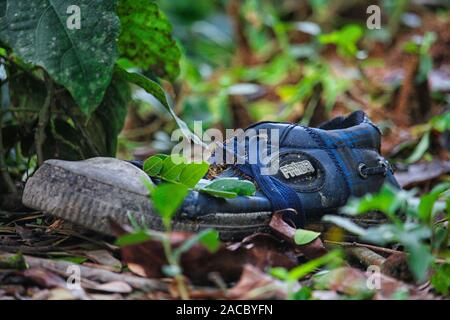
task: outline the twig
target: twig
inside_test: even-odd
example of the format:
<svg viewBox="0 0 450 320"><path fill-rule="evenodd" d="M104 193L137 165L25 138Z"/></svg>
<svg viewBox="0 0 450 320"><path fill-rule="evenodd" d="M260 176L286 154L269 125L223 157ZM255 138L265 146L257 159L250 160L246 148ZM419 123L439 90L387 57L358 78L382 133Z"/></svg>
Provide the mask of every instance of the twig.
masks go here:
<svg viewBox="0 0 450 320"><path fill-rule="evenodd" d="M163 282L158 280L142 278L135 276L115 273L107 270L92 268L64 261L59 261L47 259L24 256L24 258L28 266L32 268L42 268L59 273L62 273L68 276L72 275L69 272L74 266L79 268L81 277L95 281L104 282L102 283L117 281L122 281L127 283L133 287L133 288L145 291L156 291L154 290L168 292L168 286ZM12 254L0 254L0 259L5 258L7 259L15 255Z"/></svg>
<svg viewBox="0 0 450 320"><path fill-rule="evenodd" d="M49 251L55 251L64 250L63 248L59 249L54 247L53 245L49 246L34 246L36 247L27 246L19 245L21 246L1 245L0 243L0 251L15 253L20 252L27 254L40 255L47 255Z"/></svg>
<svg viewBox="0 0 450 320"><path fill-rule="evenodd" d="M0 110L0 116L7 113L23 112L24 113L30 112L31 113L38 113L39 111L39 110L32 108L5 108Z"/></svg>
<svg viewBox="0 0 450 320"><path fill-rule="evenodd" d="M54 84L52 80L46 77L47 95L43 106L39 113L38 119L38 124L35 135L35 141L38 164L40 166L43 164L44 160L43 146L45 142L46 138L45 130L47 126L50 114L50 108L54 93Z"/></svg>
<svg viewBox="0 0 450 320"><path fill-rule="evenodd" d="M14 59L8 56L5 56L0 54L0 58L1 58L13 65L24 72L26 74L38 81L43 81L35 75L33 73L34 69L35 70L40 68L36 66L30 69L29 69L23 65L14 61Z"/></svg>
<svg viewBox="0 0 450 320"><path fill-rule="evenodd" d="M377 246L374 245L364 244L353 242L354 243L348 242L339 242L327 240L324 240L325 244L332 245L336 245L346 247L363 247L369 249L373 251L380 252L388 254L401 254L406 255L409 253L405 252L396 250ZM444 264L448 263L446 259L436 258L434 261L439 264Z"/></svg>
<svg viewBox="0 0 450 320"><path fill-rule="evenodd" d="M374 265L378 266L382 266L386 260L385 258L371 250L365 247L351 247L346 250L350 255L358 259L360 263L367 267L370 266Z"/></svg>
<svg viewBox="0 0 450 320"><path fill-rule="evenodd" d="M364 247L376 252L380 252L388 254L400 253L401 254L404 252L396 250L377 246L374 245L364 244L353 242L339 242L327 240L324 240L325 244L333 245L337 245L345 247Z"/></svg>

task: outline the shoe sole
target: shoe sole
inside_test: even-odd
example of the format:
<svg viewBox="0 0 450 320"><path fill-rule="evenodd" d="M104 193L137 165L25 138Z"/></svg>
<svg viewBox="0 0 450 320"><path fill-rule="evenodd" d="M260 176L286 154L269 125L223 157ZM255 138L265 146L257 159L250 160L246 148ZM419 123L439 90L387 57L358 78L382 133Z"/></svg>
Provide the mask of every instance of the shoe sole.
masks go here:
<svg viewBox="0 0 450 320"><path fill-rule="evenodd" d="M34 175L27 181L24 191L22 201L25 206L53 215L97 232L108 235L114 235L110 225L110 219L119 224L130 224L129 215L132 214L137 221L141 221L145 226L152 230L163 231L162 220L155 212L149 199L148 193L135 191L116 185L106 183L84 174L80 174L64 167L65 161L54 160L45 162ZM267 212L216 213L192 219L182 212L174 217L172 225L173 230L190 232L197 232L209 228L213 228L219 232L221 240L226 241L240 240L252 234L259 232L271 232L269 225L273 212ZM372 215L360 217L352 220L363 227L368 227L377 225L383 222L379 215ZM321 222L318 216L319 221L310 222L305 228L320 232L327 232L333 225ZM355 240L350 236L345 236L346 241ZM140 169L138 174L146 175Z"/></svg>
<svg viewBox="0 0 450 320"><path fill-rule="evenodd" d="M129 224L129 214L133 215L137 221L142 221L148 228L159 231L163 230L162 220L154 211L147 194L138 193L99 181L63 168L58 165L58 161L51 161L43 164L39 170L27 181L22 200L25 206L51 214L89 229L107 235L113 235L109 220L110 219L120 224ZM213 228L217 230L224 241L241 239L256 232L267 232L272 212L251 212L247 213L219 213L203 216L195 220L189 219L182 212L173 219L173 230L181 231L194 232L209 228Z"/></svg>

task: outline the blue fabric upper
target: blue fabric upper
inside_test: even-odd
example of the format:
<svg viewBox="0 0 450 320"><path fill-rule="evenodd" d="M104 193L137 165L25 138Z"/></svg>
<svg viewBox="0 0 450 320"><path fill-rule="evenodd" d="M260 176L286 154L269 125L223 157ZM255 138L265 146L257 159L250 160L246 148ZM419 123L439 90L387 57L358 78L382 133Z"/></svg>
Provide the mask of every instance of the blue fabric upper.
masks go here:
<svg viewBox="0 0 450 320"><path fill-rule="evenodd" d="M269 134L268 138L270 142L270 129L277 129L280 134L279 153L276 157L281 169L272 175L262 175L260 170L269 164L255 163L233 164L218 177L242 177L243 174L252 178L259 190L255 196L230 199L217 198L194 191L190 192L183 205L180 212L193 218L214 213L235 213L273 211L294 208L297 214L287 213L288 217L299 227L304 226L306 222L314 220L343 206L351 196L358 197L370 192L376 192L386 182L400 188L393 175L392 169L380 155L381 133L362 111L357 111L346 117L338 117L317 128L306 127L295 124L274 122L262 122L253 125L245 130L254 129L258 133L263 131ZM306 174L282 174L281 168L296 165L300 162L306 163L314 169ZM245 151L253 141L245 140L228 142L225 147L228 152L236 152L238 143L244 143ZM216 154L209 160L213 163L218 163L218 155ZM365 168L365 174L361 174L361 166Z"/></svg>
<svg viewBox="0 0 450 320"><path fill-rule="evenodd" d="M312 128L293 124L272 122L262 122L249 127L257 131L264 129L265 133L270 133L270 129L278 129L281 134L279 149L281 158L285 155L309 160L316 165L316 172L320 177L311 178L312 182L307 180L290 182L282 179L282 175L261 175L261 169L264 165L260 163L254 164L247 163L234 165L237 170L252 178L256 183L264 196L268 199L272 210L280 210L290 208L295 209L298 214L294 217L289 217L299 226L303 226L309 215L321 214L344 205L350 196L360 196L366 193L377 191L386 180L398 188L389 165L386 169L386 175L381 174L362 177L358 170L360 164L373 168L380 166L380 162L387 163L380 155L381 135L379 130L362 111L357 111L346 117L338 117L317 128ZM212 162L218 162L214 157ZM245 206L242 210L250 209Z"/></svg>

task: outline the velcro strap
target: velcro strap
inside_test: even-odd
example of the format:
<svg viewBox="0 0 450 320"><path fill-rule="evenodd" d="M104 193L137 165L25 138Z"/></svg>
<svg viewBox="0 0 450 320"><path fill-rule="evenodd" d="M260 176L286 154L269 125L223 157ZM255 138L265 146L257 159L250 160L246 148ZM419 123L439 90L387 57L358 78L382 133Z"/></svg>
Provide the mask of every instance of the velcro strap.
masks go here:
<svg viewBox="0 0 450 320"><path fill-rule="evenodd" d="M236 164L237 169L254 179L263 193L269 200L274 208L271 208L275 211L286 209L293 209L297 212L297 216L291 212L287 212L285 217L293 221L297 227L303 228L305 225L305 215L301 200L297 193L291 188L274 177L269 175L261 175L261 167L255 164L252 165L247 163L245 164Z"/></svg>

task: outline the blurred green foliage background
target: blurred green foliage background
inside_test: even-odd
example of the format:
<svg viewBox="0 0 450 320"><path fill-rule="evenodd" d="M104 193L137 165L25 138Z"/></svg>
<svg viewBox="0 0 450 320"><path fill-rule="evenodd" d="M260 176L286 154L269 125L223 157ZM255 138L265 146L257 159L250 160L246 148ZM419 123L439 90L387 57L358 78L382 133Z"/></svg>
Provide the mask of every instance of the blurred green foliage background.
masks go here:
<svg viewBox="0 0 450 320"><path fill-rule="evenodd" d="M306 125L317 125L331 117L363 108L379 125L385 134L383 153L403 161L447 156L449 119L450 87L449 33L450 19L447 1L395 1L391 0L371 1L360 0L344 1L312 0L297 1L245 0L200 1L162 0L157 2L172 24L174 35L182 52L180 75L173 84L165 83L165 88L174 99L177 114L191 126L195 120L203 121L204 128L244 128L253 122L266 120L296 122ZM176 126L171 119L152 97L141 90L134 90L134 100L120 142L120 156L127 158L144 158L157 152L171 150L169 134ZM381 28L370 30L366 24L371 14L367 13L367 8L374 3L380 7ZM415 147L425 139L418 151Z"/></svg>

